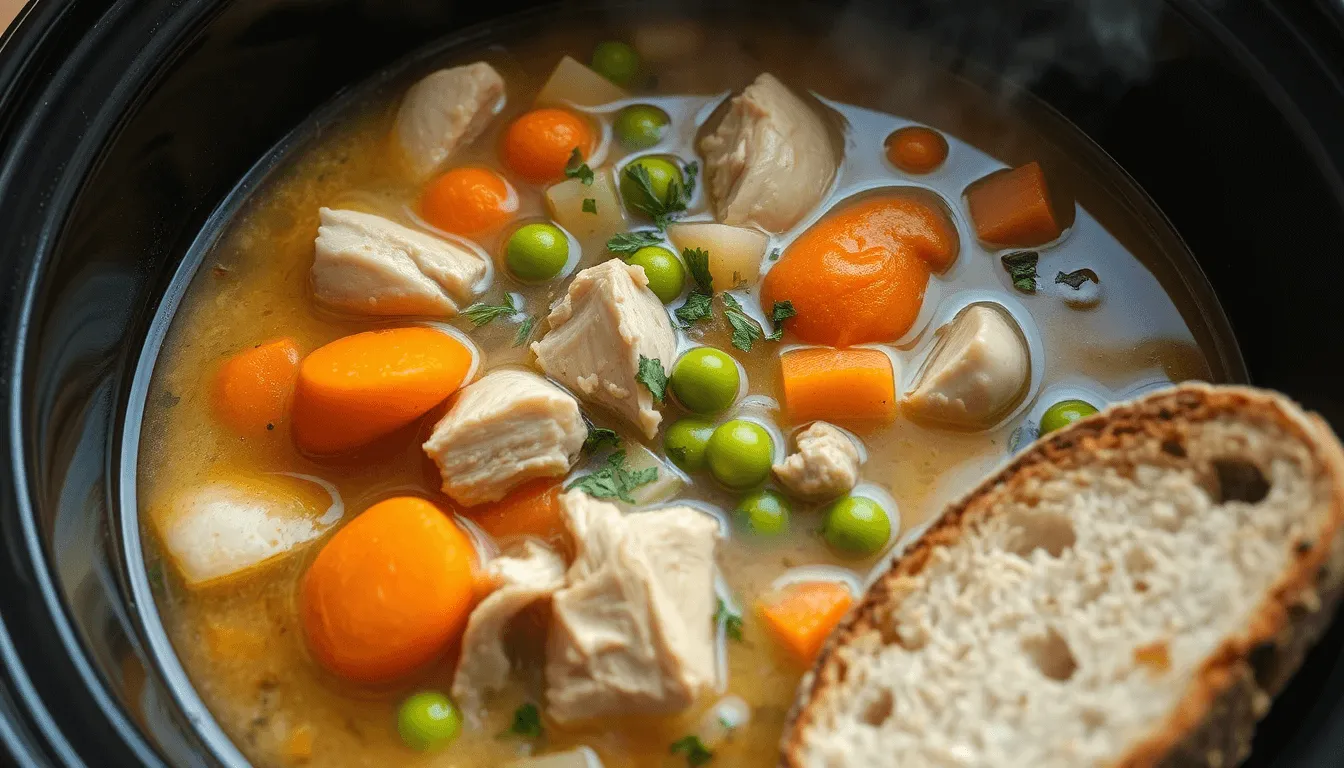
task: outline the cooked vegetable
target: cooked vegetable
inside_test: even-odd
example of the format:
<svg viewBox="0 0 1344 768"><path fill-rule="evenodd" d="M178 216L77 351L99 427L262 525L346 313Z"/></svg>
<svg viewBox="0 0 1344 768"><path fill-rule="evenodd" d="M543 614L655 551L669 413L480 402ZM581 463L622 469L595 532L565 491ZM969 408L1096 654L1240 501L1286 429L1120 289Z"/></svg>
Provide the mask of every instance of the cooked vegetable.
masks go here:
<svg viewBox="0 0 1344 768"><path fill-rule="evenodd" d="M1098 408L1085 401L1076 399L1067 399L1051 405L1043 414L1040 420L1040 434L1045 434L1066 427L1074 422L1098 412Z"/></svg>
<svg viewBox="0 0 1344 768"><path fill-rule="evenodd" d="M288 337L261 344L236 354L225 361L215 375L213 394L214 414L221 422L240 435L258 437L276 429L286 418L298 374L300 357L296 342Z"/></svg>
<svg viewBox="0 0 1344 768"><path fill-rule="evenodd" d="M515 711L511 725L504 735L516 736L527 739L535 739L542 736L544 729L539 709L535 704L529 702L519 706Z"/></svg>
<svg viewBox="0 0 1344 768"><path fill-rule="evenodd" d="M841 347L870 342L893 342L905 334L917 320L931 272L941 272L950 267L959 250L956 230L940 203L924 194L911 191L863 199L837 207L795 240L763 280L762 306L789 300L798 314L790 323L790 330L805 342Z"/></svg>
<svg viewBox="0 0 1344 768"><path fill-rule="evenodd" d="M670 117L664 110L652 105L634 105L623 108L617 115L614 125L615 136L622 145L630 149L646 149L660 143L670 124Z"/></svg>
<svg viewBox="0 0 1344 768"><path fill-rule="evenodd" d="M655 401L660 403L665 402L668 383L668 377L660 360L647 358L641 355L638 364L637 378L649 391Z"/></svg>
<svg viewBox="0 0 1344 768"><path fill-rule="evenodd" d="M980 240L993 246L1004 247L1031 247L1043 245L1060 237L1062 228L1052 206L1044 172L1036 161L1014 169L997 172L975 182L965 192L973 225Z"/></svg>
<svg viewBox="0 0 1344 768"><path fill-rule="evenodd" d="M709 255L708 265L714 286L722 291L756 283L759 276L760 266L766 251L768 240L766 235L758 230L709 222L685 222L668 226L668 237L678 249L701 249Z"/></svg>
<svg viewBox="0 0 1344 768"><path fill-rule="evenodd" d="M511 234L506 245L506 263L511 273L520 280L527 282L538 282L554 278L564 269L569 257L569 241L564 232L554 225L543 223L534 223L522 226Z"/></svg>
<svg viewBox="0 0 1344 768"><path fill-rule="evenodd" d="M697 414L715 414L726 410L737 398L741 383L740 373L736 363L730 355L712 347L697 347L684 354L673 367L670 382L673 392L684 407Z"/></svg>
<svg viewBox="0 0 1344 768"><path fill-rule="evenodd" d="M600 469L580 477L566 486L566 490L578 489L597 499L617 499L632 505L638 502L630 493L641 486L654 482L658 477L657 467L648 467L631 471L626 462L626 454L624 450L615 452L608 457L607 464Z"/></svg>
<svg viewBox="0 0 1344 768"><path fill-rule="evenodd" d="M1036 289L1038 254L1032 251L1018 251L1001 256L1001 262L1008 273L1015 289L1025 293L1035 293Z"/></svg>
<svg viewBox="0 0 1344 768"><path fill-rule="evenodd" d="M840 555L852 557L866 557L876 554L884 548L891 536L891 522L885 509L877 502L867 497L848 495L832 503L824 513L823 536L828 544Z"/></svg>
<svg viewBox="0 0 1344 768"><path fill-rule="evenodd" d="M545 192L545 199L550 216L555 223L572 233L581 240L606 238L626 228L626 222L616 185L609 169L600 169L593 174L591 186L578 177L551 185Z"/></svg>
<svg viewBox="0 0 1344 768"><path fill-rule="evenodd" d="M560 484L553 478L539 478L527 482L512 490L501 500L468 508L463 513L494 539L524 536L533 536L549 543L564 541L566 529L560 514L558 499Z"/></svg>
<svg viewBox="0 0 1344 768"><path fill-rule="evenodd" d="M940 132L921 126L909 126L895 131L887 137L885 142L886 158L897 168L910 174L927 174L938 168L946 160L949 149L948 143Z"/></svg>
<svg viewBox="0 0 1344 768"><path fill-rule="evenodd" d="M661 228L667 225L668 216L676 212L685 210L686 202L683 173L677 165L667 158L656 156L646 156L634 160L623 168L620 184L621 196L628 208L648 216Z"/></svg>
<svg viewBox="0 0 1344 768"><path fill-rule="evenodd" d="M329 539L303 577L299 597L302 625L312 656L332 673L360 683L376 684L393 681L437 658L462 632L473 604L476 555L470 539L442 510L422 498L398 497L374 504Z"/></svg>
<svg viewBox="0 0 1344 768"><path fill-rule="evenodd" d="M590 453L595 452L606 446L617 448L621 442L619 434L613 430L596 426L585 415L584 419L587 429L587 434L583 446L583 450Z"/></svg>
<svg viewBox="0 0 1344 768"><path fill-rule="evenodd" d="M627 98L629 94L624 90L593 70L569 56L564 55L534 101L538 105L553 105L560 106L571 104L582 107L591 107Z"/></svg>
<svg viewBox="0 0 1344 768"><path fill-rule="evenodd" d="M449 334L429 327L407 327L364 332L338 339L310 353L301 363L293 403L292 425L295 442L304 453L326 455L348 451L412 423L459 388L473 365L473 351Z"/></svg>
<svg viewBox="0 0 1344 768"><path fill-rule="evenodd" d="M499 174L483 168L466 167L450 170L427 184L420 203L421 213L430 224L445 231L468 236L484 233L499 228L518 211L518 197L512 188Z"/></svg>
<svg viewBox="0 0 1344 768"><path fill-rule="evenodd" d="M639 230L637 231L620 233L613 236L607 241L607 247L611 252L621 254L632 254L645 247L658 245L663 242L662 234L655 230Z"/></svg>
<svg viewBox="0 0 1344 768"><path fill-rule="evenodd" d="M474 303L463 310L462 315L468 319L475 327L480 327L488 324L499 318L517 314L518 310L512 296L506 296L505 300L498 304L491 304L483 302Z"/></svg>
<svg viewBox="0 0 1344 768"><path fill-rule="evenodd" d="M774 450L773 441L768 431L754 422L739 419L730 421L716 428L706 447L706 460L712 475L725 486L735 489L745 489L758 485L769 476Z"/></svg>
<svg viewBox="0 0 1344 768"><path fill-rule="evenodd" d="M1099 278L1093 270L1084 268L1066 273L1061 271L1057 272L1054 282L1057 284L1064 284L1073 289L1078 291L1086 282L1099 283Z"/></svg>
<svg viewBox="0 0 1344 768"><path fill-rule="evenodd" d="M593 52L591 66L594 71L620 86L628 85L638 75L640 68L639 56L633 48L624 42L614 41L603 41L596 46Z"/></svg>
<svg viewBox="0 0 1344 768"><path fill-rule="evenodd" d="M774 537L788 533L791 510L791 505L783 495L774 490L762 489L746 496L739 503L735 510L734 518L739 528L759 537Z"/></svg>
<svg viewBox="0 0 1344 768"><path fill-rule="evenodd" d="M734 347L746 352L750 352L754 343L765 338L764 331L758 322L745 312L741 304L730 294L724 293L719 295L724 306L724 314L732 329L731 341Z"/></svg>
<svg viewBox="0 0 1344 768"><path fill-rule="evenodd" d="M519 324L512 343L512 347L522 347L530 340L536 324L536 318L532 316L526 316Z"/></svg>
<svg viewBox="0 0 1344 768"><path fill-rule="evenodd" d="M432 690L414 694L405 700L398 709L397 728L403 742L407 747L422 752L443 747L455 740L461 731L462 718L458 709L446 695Z"/></svg>
<svg viewBox="0 0 1344 768"><path fill-rule="evenodd" d="M723 624L725 635L728 639L739 642L743 642L743 621L742 616L729 606L721 597L716 600L716 607L713 617L713 621L716 626Z"/></svg>
<svg viewBox="0 0 1344 768"><path fill-rule="evenodd" d="M628 263L639 266L644 269L649 282L648 286L664 304L672 302L682 293L685 283L685 270L680 261L671 251L659 246L650 246L639 249L628 259Z"/></svg>
<svg viewBox="0 0 1344 768"><path fill-rule="evenodd" d="M572 179L577 179L583 184L590 187L594 181L594 173L590 166L584 161L583 153L576 147L571 153L569 160L564 169L565 177Z"/></svg>
<svg viewBox="0 0 1344 768"><path fill-rule="evenodd" d="M681 754L685 756L687 765L691 768L697 768L706 764L712 760L713 754L700 740L698 736L688 735L674 742L670 747L670 754Z"/></svg>
<svg viewBox="0 0 1344 768"><path fill-rule="evenodd" d="M540 184L563 179L573 153L576 149L586 158L596 143L593 128L585 119L567 110L555 108L541 108L526 113L516 119L505 131L501 146L502 158L508 168L528 182Z"/></svg>
<svg viewBox="0 0 1344 768"><path fill-rule="evenodd" d="M818 581L792 584L779 591L777 595L763 599L758 606L758 611L765 625L778 642L803 664L810 664L816 657L825 641L853 604L854 598L847 585L830 581Z"/></svg>
<svg viewBox="0 0 1344 768"><path fill-rule="evenodd" d="M790 351L781 356L782 384L786 414L792 423L799 424L815 420L838 422L889 421L896 416L895 377L891 360L884 352L873 349L849 349L809 348Z"/></svg>
<svg viewBox="0 0 1344 768"><path fill-rule="evenodd" d="M701 292L697 289L688 294L687 298L683 305L674 311L683 328L688 328L698 321L712 317L712 297L708 294Z"/></svg>
<svg viewBox="0 0 1344 768"><path fill-rule="evenodd" d="M716 427L712 422L691 417L678 420L669 426L664 437L664 449L668 457L679 467L688 472L698 472L706 467L706 447Z"/></svg>

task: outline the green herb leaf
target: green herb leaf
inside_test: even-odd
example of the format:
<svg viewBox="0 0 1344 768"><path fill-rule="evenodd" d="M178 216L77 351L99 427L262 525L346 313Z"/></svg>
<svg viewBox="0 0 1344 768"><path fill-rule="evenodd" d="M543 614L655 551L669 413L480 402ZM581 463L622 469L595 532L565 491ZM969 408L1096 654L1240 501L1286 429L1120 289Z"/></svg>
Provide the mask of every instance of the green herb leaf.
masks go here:
<svg viewBox="0 0 1344 768"><path fill-rule="evenodd" d="M607 445L616 449L620 443L620 437L614 430L598 427L585 415L583 418L587 428L587 434L582 448L585 452L594 453Z"/></svg>
<svg viewBox="0 0 1344 768"><path fill-rule="evenodd" d="M792 301L774 301L771 313L771 320L775 328L774 332L766 336L766 339L773 341L779 341L782 337L784 329L783 324L784 320L794 317L797 313L791 302Z"/></svg>
<svg viewBox="0 0 1344 768"><path fill-rule="evenodd" d="M518 311L514 305L511 295L501 304L495 305L479 302L470 305L462 312L472 323L476 327L481 327L500 317L504 317L512 315Z"/></svg>
<svg viewBox="0 0 1344 768"><path fill-rule="evenodd" d="M731 611L723 600L719 597L713 619L715 625L722 623L725 628L725 633L728 638L739 642L743 641L743 620L740 614Z"/></svg>
<svg viewBox="0 0 1344 768"><path fill-rule="evenodd" d="M614 253L632 254L641 248L660 244L663 240L662 234L654 230L642 230L631 232L619 233L610 238L607 243L608 250Z"/></svg>
<svg viewBox="0 0 1344 768"><path fill-rule="evenodd" d="M684 304L675 310L674 314L686 329L690 327L695 323L712 316L712 301L711 296L694 289L688 296Z"/></svg>
<svg viewBox="0 0 1344 768"><path fill-rule="evenodd" d="M766 337L760 325L756 321L746 314L741 305L731 294L724 293L720 295L724 306L725 315L732 329L731 343L740 350L749 352L755 342Z"/></svg>
<svg viewBox="0 0 1344 768"><path fill-rule="evenodd" d="M697 768L704 765L713 759L713 753L701 741L698 736L688 735L678 740L671 745L670 754L684 754L688 767Z"/></svg>
<svg viewBox="0 0 1344 768"><path fill-rule="evenodd" d="M516 736L521 738L534 739L539 738L543 733L543 727L538 707L531 703L525 703L515 710L513 721L509 729L499 736L502 737Z"/></svg>
<svg viewBox="0 0 1344 768"><path fill-rule="evenodd" d="M584 198L581 205L582 212L593 214L597 214L597 207L596 200L592 198Z"/></svg>
<svg viewBox="0 0 1344 768"><path fill-rule="evenodd" d="M1036 289L1038 253L1031 251L1020 251L1007 254L1001 257L1002 264L1009 274L1013 284L1014 288L1025 293L1034 293Z"/></svg>
<svg viewBox="0 0 1344 768"><path fill-rule="evenodd" d="M584 158L580 149L575 147L564 169L565 176L568 178L579 178L583 184L591 186L594 180L594 173L590 167L584 162Z"/></svg>
<svg viewBox="0 0 1344 768"><path fill-rule="evenodd" d="M668 378L665 370L659 359L650 359L641 355L639 361L637 379L647 387L656 402L665 402Z"/></svg>
<svg viewBox="0 0 1344 768"><path fill-rule="evenodd" d="M768 258L769 261L773 262L778 260L782 252L780 248L775 248L770 251Z"/></svg>
<svg viewBox="0 0 1344 768"><path fill-rule="evenodd" d="M536 321L536 317L527 316L519 325L515 334L512 346L517 347L524 346L530 338L535 327Z"/></svg>
<svg viewBox="0 0 1344 768"><path fill-rule="evenodd" d="M1099 283L1099 279L1093 270L1085 268L1067 273L1059 271L1054 281L1057 284L1064 284L1075 290L1079 290L1085 282Z"/></svg>
<svg viewBox="0 0 1344 768"><path fill-rule="evenodd" d="M579 478L569 484L566 489L579 489L597 499L614 498L632 504L637 503L631 495L632 490L657 480L657 467L650 467L632 472L626 468L626 451L618 450L608 457L607 466Z"/></svg>
<svg viewBox="0 0 1344 768"><path fill-rule="evenodd" d="M683 250L682 255L687 267L701 292L709 295L713 295L712 274L709 267L709 253L702 249L688 249Z"/></svg>
<svg viewBox="0 0 1344 768"><path fill-rule="evenodd" d="M686 199L686 203L689 203L690 199L693 195L695 189L699 167L698 161L692 161L683 166L683 170L685 177L684 195Z"/></svg>
<svg viewBox="0 0 1344 768"><path fill-rule="evenodd" d="M659 230L664 230L675 215L686 210L689 196L684 185L673 180L668 186L664 197L659 198L653 187L647 168L640 164L631 164L624 169L624 176L635 185L638 194L627 196L627 202L636 210L650 217Z"/></svg>

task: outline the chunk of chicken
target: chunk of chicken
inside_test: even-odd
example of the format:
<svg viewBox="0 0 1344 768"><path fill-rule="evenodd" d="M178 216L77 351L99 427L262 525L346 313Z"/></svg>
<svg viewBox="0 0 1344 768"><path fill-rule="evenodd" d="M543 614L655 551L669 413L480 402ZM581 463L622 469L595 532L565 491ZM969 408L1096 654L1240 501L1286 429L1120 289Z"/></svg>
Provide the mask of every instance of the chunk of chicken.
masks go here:
<svg viewBox="0 0 1344 768"><path fill-rule="evenodd" d="M657 296L649 289L644 269L613 259L580 272L569 286L566 297L556 304L548 316L550 331L532 346L542 370L586 399L627 419L650 439L655 438L662 416L655 408L649 388L638 379L640 357L658 361L666 372L670 367L676 352L676 339L666 311Z"/></svg>
<svg viewBox="0 0 1344 768"><path fill-rule="evenodd" d="M459 305L471 299L476 284L485 276L488 267L482 256L455 243L409 228L379 216L356 211L321 208L314 263L310 275L313 296L320 305L342 312L379 316L417 315L450 317L458 313Z"/></svg>
<svg viewBox="0 0 1344 768"><path fill-rule="evenodd" d="M938 331L939 337L912 390L905 398L902 408L917 418L964 428L987 428L1023 399L1031 374L1029 352L1025 338L1013 318L1004 311L985 304L975 304L964 310L949 324Z"/></svg>
<svg viewBox="0 0 1344 768"><path fill-rule="evenodd" d="M816 421L796 437L796 450L782 462L774 465L773 470L778 481L793 494L806 499L819 501L837 497L853 489L859 480L860 453L853 441L845 432L826 422Z"/></svg>
<svg viewBox="0 0 1344 768"><path fill-rule="evenodd" d="M485 570L485 578L495 589L472 610L462 640L462 653L452 682L452 694L456 703L471 715L478 711L487 695L501 690L507 682L511 666L505 650L504 637L509 623L526 608L539 601L547 600L565 584L565 560L553 550L529 539L518 556L502 556L491 561Z"/></svg>
<svg viewBox="0 0 1344 768"><path fill-rule="evenodd" d="M561 477L569 471L580 452L588 432L577 403L568 393L536 374L520 370L495 370L462 390L445 416L438 422L422 449L438 464L443 480L442 491L459 503L468 506L501 499L513 488L536 477Z"/></svg>
<svg viewBox="0 0 1344 768"><path fill-rule="evenodd" d="M690 507L680 506L624 515L613 505L595 500L579 491L570 491L561 497L562 512L579 551L567 575L567 586L554 595L545 673L548 713L558 722L567 723L611 716L674 713L688 707L701 691L715 685L717 678L713 623L715 554L720 526L713 518Z"/></svg>
<svg viewBox="0 0 1344 768"><path fill-rule="evenodd" d="M822 200L836 175L838 162L837 151L821 115L771 74L763 73L740 94L732 98L718 126L700 139L699 148L704 157L707 188L720 222L727 224L754 224L774 233L790 229Z"/></svg>
<svg viewBox="0 0 1344 768"><path fill-rule="evenodd" d="M403 99L396 118L395 136L407 167L416 178L423 179L437 170L460 148L470 143L482 133L490 121L503 105L505 87L503 79L488 63L477 62L472 64L437 71L420 80L408 90Z"/></svg>

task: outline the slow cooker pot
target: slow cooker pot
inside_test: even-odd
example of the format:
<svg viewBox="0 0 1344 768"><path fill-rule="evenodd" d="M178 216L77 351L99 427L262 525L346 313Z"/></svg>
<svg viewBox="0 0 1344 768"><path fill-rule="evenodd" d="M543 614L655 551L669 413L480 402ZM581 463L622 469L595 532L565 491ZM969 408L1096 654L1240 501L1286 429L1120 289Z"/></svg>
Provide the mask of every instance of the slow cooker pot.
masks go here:
<svg viewBox="0 0 1344 768"><path fill-rule="evenodd" d="M117 472L130 381L150 320L193 237L253 164L325 101L425 42L517 10L525 3L462 4L421 0L38 0L0 40L0 373L5 430L0 452L0 753L23 765L217 765L243 762L143 626L144 606L136 603L120 530L134 510L120 505ZM1344 430L1344 398L1335 337L1343 323L1344 244L1344 4L1336 0L1120 0L991 2L853 0L844 11L910 32L947 66L1002 73L1059 111L1126 168L1186 239L1232 325L1251 382L1284 390ZM1344 749L1344 621L1337 621L1262 724L1250 765L1335 764Z"/></svg>

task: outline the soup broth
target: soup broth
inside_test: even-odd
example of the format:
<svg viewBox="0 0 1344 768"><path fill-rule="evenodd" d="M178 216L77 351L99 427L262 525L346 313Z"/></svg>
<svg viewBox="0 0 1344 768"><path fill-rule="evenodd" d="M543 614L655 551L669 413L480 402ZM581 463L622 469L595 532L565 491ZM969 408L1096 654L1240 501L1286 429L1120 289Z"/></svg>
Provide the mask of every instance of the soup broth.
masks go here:
<svg viewBox="0 0 1344 768"><path fill-rule="evenodd" d="M787 582L840 581L856 591L899 541L1031 437L1050 405L1072 397L1098 407L1170 381L1233 377L1235 366L1220 357L1169 231L1125 201L1098 156L1045 115L1050 128L968 81L836 39L816 41L787 25L757 25L748 38L732 21L631 24L553 21L545 32L523 26L414 62L381 84L358 90L261 177L221 232L203 234L200 266L174 316L148 392L138 469L140 511L159 613L192 683L228 735L256 765L488 766L586 746L608 767L687 764L684 737L700 734L726 696L741 697L749 717L706 746L720 765L773 766L785 717L806 664L784 648L758 606ZM561 725L545 716L547 614L543 600L512 620L507 637L512 669L507 686L466 717L456 741L425 754L407 747L398 731L398 708L414 691L449 691L459 649L447 643L430 663L389 681L355 682L324 667L310 649L302 617L302 578L333 533L379 501L408 496L428 499L468 529L484 561L518 542L492 538L473 524L480 513L444 495L438 469L421 448L454 399L375 440L335 455L316 457L297 448L285 414L259 434L242 435L221 421L215 380L227 359L266 342L287 337L301 356L354 333L433 322L450 327L475 350L474 377L509 368L539 369L531 345L551 331L547 316L579 272L614 258L606 231L587 238L568 231L569 257L560 277L534 282L515 280L505 254L519 224L552 222L543 193L565 177L531 184L500 159L507 129L527 112L563 55L588 63L602 40L631 40L642 57L627 100L566 109L595 128L598 143L581 159L623 183L630 160L650 154L698 163L699 181L679 222L715 221L713 191L699 143L722 118L725 101L764 72L773 73L824 117L840 154L834 179L798 222L768 237L761 276L802 253L790 247L803 233L858 202L931 196L956 232L950 268L929 278L913 324L896 337L857 344L887 356L898 399L916 389L953 324L969 306L989 306L1015 328L1030 365L1020 392L986 424L969 427L919 418L904 406L893 418L837 420L865 457L853 494L879 503L893 529L887 543L855 556L818 533L830 500L805 500L780 488L793 510L787 532L771 537L749 534L734 511L751 489L731 490L705 470L679 470L663 445L668 426L689 414L669 396L656 438L576 392L586 419L616 432L633 465L648 461L673 488L647 506L687 503L718 521L716 645L720 678L681 712ZM322 207L371 213L485 255L491 268L470 303L514 306L479 326L468 317L371 317L319 307L309 280ZM506 98L483 132L437 169L482 168L506 178L517 199L506 223L480 234L449 236L426 219L425 182L391 159L399 104L413 83L437 69L478 61L488 62L504 78ZM197 489L241 484L309 511L302 542L254 569L202 585L185 578L166 533L196 508L186 501ZM774 463L784 462L804 421L793 420L780 357L818 345L798 338L784 318L782 339L757 338L747 351L717 296L707 320L673 322L678 356L700 345L717 348L739 365L742 393L710 422L744 419L767 429ZM1068 194L1062 236L1032 247L986 245L978 237L966 189L989 174L1039 160L1053 189ZM897 129L925 124L946 140L947 157L929 173L907 173L890 163L883 144ZM666 133L651 148L629 149L614 128L623 107L655 105L670 118ZM730 291L765 337L776 327L757 275L745 275ZM611 449L584 450L563 485L605 465ZM1025 250L1037 255L1034 280L1006 269L1003 257ZM542 714L540 735L514 721L529 703ZM638 210L626 210L624 232L657 230ZM668 312L683 307L695 285L690 274Z"/></svg>

